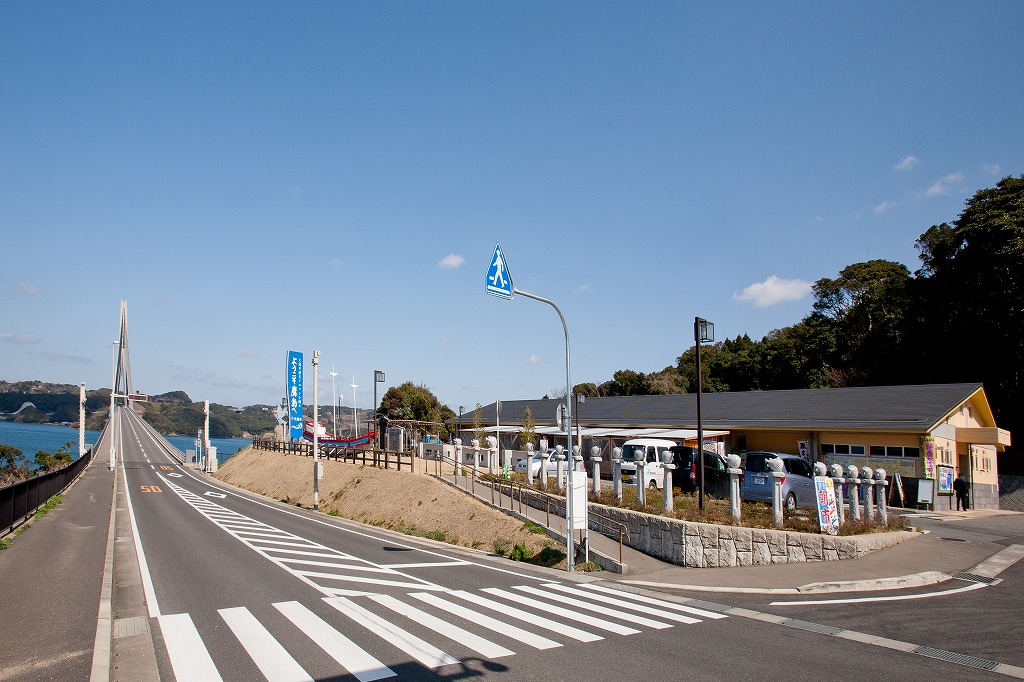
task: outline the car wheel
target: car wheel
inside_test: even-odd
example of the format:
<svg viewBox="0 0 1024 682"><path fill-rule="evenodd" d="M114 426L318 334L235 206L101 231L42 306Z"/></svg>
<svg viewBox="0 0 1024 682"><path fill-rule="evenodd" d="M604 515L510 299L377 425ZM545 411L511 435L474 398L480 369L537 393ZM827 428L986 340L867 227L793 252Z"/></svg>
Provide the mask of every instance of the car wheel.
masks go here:
<svg viewBox="0 0 1024 682"><path fill-rule="evenodd" d="M787 496L785 502L785 506L787 510L791 511L795 511L797 507L797 500L794 492L790 492Z"/></svg>

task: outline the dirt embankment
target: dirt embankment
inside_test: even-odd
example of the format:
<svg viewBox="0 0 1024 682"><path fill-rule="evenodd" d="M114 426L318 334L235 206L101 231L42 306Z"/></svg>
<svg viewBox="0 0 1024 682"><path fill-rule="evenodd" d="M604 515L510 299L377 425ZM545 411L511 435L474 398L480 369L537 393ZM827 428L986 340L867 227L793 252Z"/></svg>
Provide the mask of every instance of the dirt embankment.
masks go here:
<svg viewBox="0 0 1024 682"><path fill-rule="evenodd" d="M484 550L506 553L516 544L523 544L536 554L549 543L546 536L530 533L522 523L425 474L388 470L337 461L324 461L324 477L318 485L321 511L368 524ZM279 500L311 509L313 501L312 458L293 454L269 452L246 447L230 458L214 476L225 482Z"/></svg>

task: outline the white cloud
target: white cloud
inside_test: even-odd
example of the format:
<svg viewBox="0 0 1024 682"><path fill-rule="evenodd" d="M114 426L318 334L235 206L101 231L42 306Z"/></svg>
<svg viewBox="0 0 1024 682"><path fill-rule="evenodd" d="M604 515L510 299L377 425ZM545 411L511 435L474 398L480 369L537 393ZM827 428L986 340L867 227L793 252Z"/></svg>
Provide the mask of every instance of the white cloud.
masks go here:
<svg viewBox="0 0 1024 682"><path fill-rule="evenodd" d="M439 268L449 270L456 269L464 265L465 261L462 255L450 254L443 258L437 263Z"/></svg>
<svg viewBox="0 0 1024 682"><path fill-rule="evenodd" d="M251 349L245 349L240 352L240 356L248 358L256 358L260 357L260 353L258 351Z"/></svg>
<svg viewBox="0 0 1024 682"><path fill-rule="evenodd" d="M18 292L33 296L37 295L41 292L37 285L30 283L24 282L17 285L17 290Z"/></svg>
<svg viewBox="0 0 1024 682"><path fill-rule="evenodd" d="M896 206L898 202L888 201L883 201L874 208L874 213L880 214Z"/></svg>
<svg viewBox="0 0 1024 682"><path fill-rule="evenodd" d="M919 159L911 155L908 155L903 158L895 165L893 166L894 170L905 172L911 170L919 163Z"/></svg>
<svg viewBox="0 0 1024 682"><path fill-rule="evenodd" d="M294 198L300 198L302 195L302 190L300 186L291 186L288 190L289 194Z"/></svg>
<svg viewBox="0 0 1024 682"><path fill-rule="evenodd" d="M526 360L526 364L533 365L537 365L541 363L541 358L535 354L531 354Z"/></svg>
<svg viewBox="0 0 1024 682"><path fill-rule="evenodd" d="M982 167L985 172L991 175L996 176L1000 175L1001 171L1001 168L999 164L983 164Z"/></svg>
<svg viewBox="0 0 1024 682"><path fill-rule="evenodd" d="M36 344L41 343L41 339L39 337L13 334L7 333L0 333L0 342L6 343L23 344Z"/></svg>
<svg viewBox="0 0 1024 682"><path fill-rule="evenodd" d="M956 172L947 175L934 182L925 192L924 196L929 197L947 195L952 191L952 186L959 183L963 182L965 176L960 172Z"/></svg>
<svg viewBox="0 0 1024 682"><path fill-rule="evenodd" d="M330 262L331 267L336 268L341 268L342 266L342 261L338 258L332 258Z"/></svg>
<svg viewBox="0 0 1024 682"><path fill-rule="evenodd" d="M733 298L738 301L749 302L760 308L798 300L811 293L811 283L798 279L781 279L775 275L771 275L763 282L752 284L739 293L734 293Z"/></svg>
<svg viewBox="0 0 1024 682"><path fill-rule="evenodd" d="M589 292L591 288L589 284L581 284L574 289L575 293L584 293Z"/></svg>

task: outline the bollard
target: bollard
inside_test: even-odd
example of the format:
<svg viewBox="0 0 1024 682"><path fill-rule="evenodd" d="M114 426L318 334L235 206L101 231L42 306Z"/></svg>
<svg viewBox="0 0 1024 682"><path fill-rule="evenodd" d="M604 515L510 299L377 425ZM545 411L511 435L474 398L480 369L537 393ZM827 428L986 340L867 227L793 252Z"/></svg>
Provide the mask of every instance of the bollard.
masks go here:
<svg viewBox="0 0 1024 682"><path fill-rule="evenodd" d="M526 443L526 450L527 454L526 463L526 472L528 485L532 486L534 483L534 476L532 463L534 452L534 445L531 443Z"/></svg>
<svg viewBox="0 0 1024 682"><path fill-rule="evenodd" d="M873 496L874 489L873 469L869 467L863 467L861 470L861 476L863 488L863 520L869 523L874 523L874 509Z"/></svg>
<svg viewBox="0 0 1024 682"><path fill-rule="evenodd" d="M457 437L454 441L455 474L456 480L462 466L462 440Z"/></svg>
<svg viewBox="0 0 1024 682"><path fill-rule="evenodd" d="M556 471L556 488L561 489L565 487L564 481L565 475L566 455L562 446L560 445L555 445Z"/></svg>
<svg viewBox="0 0 1024 682"><path fill-rule="evenodd" d="M730 479L730 507L733 521L738 524L741 519L741 504L740 483L743 472L740 467L741 459L739 455L731 454L727 456L727 469Z"/></svg>
<svg viewBox="0 0 1024 682"><path fill-rule="evenodd" d="M601 487L600 464L602 460L600 456L601 448L597 446L593 446L591 449L591 462L593 465L592 491L595 496L599 496L601 492Z"/></svg>
<svg viewBox="0 0 1024 682"><path fill-rule="evenodd" d="M549 470L548 466L549 462L549 456L546 450L542 449L539 469L540 479L540 488L546 491L549 474Z"/></svg>
<svg viewBox="0 0 1024 682"><path fill-rule="evenodd" d="M772 501L773 517L773 525L778 528L782 528L783 522L782 481L785 476L784 468L784 464L781 458L774 457L767 460L767 464L772 478L773 486L773 497Z"/></svg>
<svg viewBox="0 0 1024 682"><path fill-rule="evenodd" d="M621 458L622 456L621 448L615 447L612 451L612 477L613 495L620 503L622 498Z"/></svg>
<svg viewBox="0 0 1024 682"><path fill-rule="evenodd" d="M875 471L875 480L876 502L880 520L883 525L887 525L888 521L887 512L887 492L886 488L888 484L886 477L886 471L880 468Z"/></svg>
<svg viewBox="0 0 1024 682"><path fill-rule="evenodd" d="M492 475L496 474L497 456L497 439L493 436L488 436L486 440L487 442L487 450L486 454L488 463L488 473Z"/></svg>
<svg viewBox="0 0 1024 682"><path fill-rule="evenodd" d="M831 464L831 476L833 480L835 488L837 500L837 508L839 524L841 527L845 522L845 514L843 494L843 483L845 482L842 466L838 464Z"/></svg>
<svg viewBox="0 0 1024 682"><path fill-rule="evenodd" d="M641 448L634 452L635 471L634 480L636 487L636 500L638 505L646 505L646 483L645 476L646 460Z"/></svg>
<svg viewBox="0 0 1024 682"><path fill-rule="evenodd" d="M661 454L663 473L664 471L663 486L663 511L667 514L671 513L674 508L673 500L672 477L672 471L678 467L672 463L674 455L671 451L666 450Z"/></svg>
<svg viewBox="0 0 1024 682"><path fill-rule="evenodd" d="M473 439L471 443L473 450L473 467L474 471L473 474L475 477L476 472L479 468L479 453L480 443L478 439Z"/></svg>
<svg viewBox="0 0 1024 682"><path fill-rule="evenodd" d="M861 480L859 477L859 469L854 465L849 465L847 469L847 482L849 486L849 501L850 517L851 521L858 521L861 519L860 506L860 488Z"/></svg>

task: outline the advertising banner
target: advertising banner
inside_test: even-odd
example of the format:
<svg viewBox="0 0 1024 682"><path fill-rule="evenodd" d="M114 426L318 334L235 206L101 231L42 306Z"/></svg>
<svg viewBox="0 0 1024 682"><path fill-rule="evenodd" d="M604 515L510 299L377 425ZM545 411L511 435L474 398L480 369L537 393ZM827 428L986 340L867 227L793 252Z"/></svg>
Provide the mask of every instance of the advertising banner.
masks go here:
<svg viewBox="0 0 1024 682"><path fill-rule="evenodd" d="M814 476L814 482L820 527L822 534L837 535L839 526L839 522L837 502L833 480L826 476Z"/></svg>
<svg viewBox="0 0 1024 682"><path fill-rule="evenodd" d="M942 465L937 465L939 488L938 493L941 495L953 495L953 489L954 471L953 467Z"/></svg>
<svg viewBox="0 0 1024 682"><path fill-rule="evenodd" d="M933 479L936 477L935 464L936 446L934 438L929 436L921 437L921 449L923 454L924 464L924 475L926 479Z"/></svg>
<svg viewBox="0 0 1024 682"><path fill-rule="evenodd" d="M289 409L289 437L293 440L301 439L303 432L303 353L295 351L289 351L287 358L286 383L286 392Z"/></svg>

